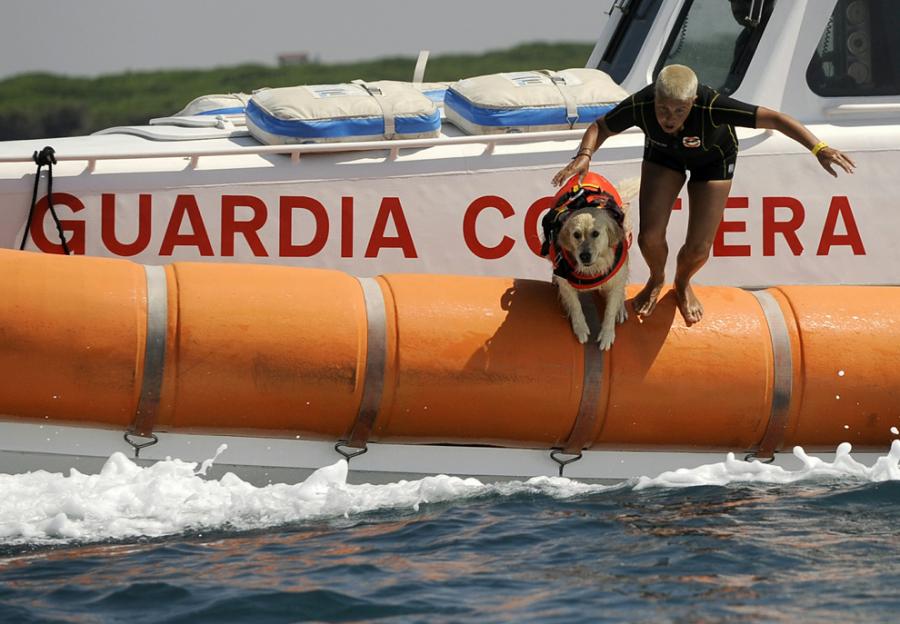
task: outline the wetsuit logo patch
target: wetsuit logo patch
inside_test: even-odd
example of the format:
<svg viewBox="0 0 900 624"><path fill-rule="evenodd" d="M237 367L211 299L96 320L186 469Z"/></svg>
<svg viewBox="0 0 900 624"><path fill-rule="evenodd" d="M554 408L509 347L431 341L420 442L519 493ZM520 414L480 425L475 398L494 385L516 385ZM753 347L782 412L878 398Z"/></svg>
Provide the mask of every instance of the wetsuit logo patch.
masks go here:
<svg viewBox="0 0 900 624"><path fill-rule="evenodd" d="M687 136L683 138L683 146L687 148L696 148L701 146L701 141L699 137L693 136Z"/></svg>

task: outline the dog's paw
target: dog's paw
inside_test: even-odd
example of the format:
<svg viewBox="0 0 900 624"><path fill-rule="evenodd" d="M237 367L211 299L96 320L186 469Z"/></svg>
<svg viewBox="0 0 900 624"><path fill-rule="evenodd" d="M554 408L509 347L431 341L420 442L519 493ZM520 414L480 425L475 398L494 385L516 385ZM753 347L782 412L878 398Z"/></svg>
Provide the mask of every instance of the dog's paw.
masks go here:
<svg viewBox="0 0 900 624"><path fill-rule="evenodd" d="M625 303L623 301L620 306L617 312L616 317L616 323L620 324L626 321L628 317L628 315Z"/></svg>
<svg viewBox="0 0 900 624"><path fill-rule="evenodd" d="M572 328L576 338L580 344L584 344L588 341L590 334L589 328L586 323L580 323L572 322Z"/></svg>
<svg viewBox="0 0 900 624"><path fill-rule="evenodd" d="M599 348L604 351L606 351L610 349L615 339L615 333L614 329L609 331L602 331L598 337Z"/></svg>

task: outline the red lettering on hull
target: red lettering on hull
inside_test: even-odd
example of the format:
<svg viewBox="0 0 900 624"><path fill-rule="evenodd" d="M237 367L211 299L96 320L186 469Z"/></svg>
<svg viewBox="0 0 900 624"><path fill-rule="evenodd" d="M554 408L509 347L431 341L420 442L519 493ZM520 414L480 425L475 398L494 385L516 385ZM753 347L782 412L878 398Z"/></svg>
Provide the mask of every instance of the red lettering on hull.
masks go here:
<svg viewBox="0 0 900 624"><path fill-rule="evenodd" d="M284 257L307 257L314 256L322 250L328 238L329 224L327 213L324 206L318 201L310 197L302 196L286 196L280 198L279 245L279 256ZM292 237L293 231L293 215L295 209L304 209L311 213L314 218L316 226L312 237L308 243L299 245L293 243Z"/></svg>
<svg viewBox="0 0 900 624"><path fill-rule="evenodd" d="M463 219L463 236L468 249L479 258L491 260L501 258L507 254L513 249L515 242L511 237L504 235L500 241L494 246L487 246L478 239L476 231L476 220L485 209L492 208L499 212L505 220L516 214L510 203L501 197L491 195L478 197L468 206Z"/></svg>
<svg viewBox="0 0 900 624"><path fill-rule="evenodd" d="M267 209L263 201L257 197L246 195L223 195L221 206L222 211L221 230L221 256L234 256L236 234L240 233L245 239L255 257L264 257L268 255L258 234L259 229L265 224L267 217ZM238 206L250 208L253 212L252 218L248 221L238 221L236 217L236 210Z"/></svg>
<svg viewBox="0 0 900 624"><path fill-rule="evenodd" d="M354 230L353 197L342 197L341 210L341 258L353 258L353 242Z"/></svg>
<svg viewBox="0 0 900 624"><path fill-rule="evenodd" d="M335 215L318 199L307 196L280 196L277 212L271 212L263 199L252 195L221 195L220 199L220 257L235 257L239 238L254 257L268 257L276 244L279 258L309 258L324 252L332 231L332 220L338 230L340 258L358 258L354 243L357 224L355 197L342 196ZM114 193L103 193L100 198L99 232L88 231L83 217L86 206L80 198L66 193L53 193L54 204L64 216L80 214L81 218L59 218L61 227L74 254L82 254L93 235L111 255L129 257L152 251L153 228L161 225L151 217L166 209L150 193L137 195L137 211L121 209ZM747 240L748 226L746 216L753 203L749 197L729 197L712 247L713 257L751 257L760 242L763 257L775 256L779 241L796 257L806 251L798 233L809 228L803 203L795 197L767 196L760 197L762 211L756 226L760 228L758 244ZM493 261L507 256L522 242L535 256L540 254L540 217L552 206L553 197L541 197L530 204L523 214L501 195L485 195L475 198L464 211L459 232L468 250L477 258ZM193 248L202 257L216 256L197 196L180 193L173 202L157 254L167 258L181 248ZM362 258L378 258L384 250L397 249L408 259L419 258L414 238L399 196L381 197ZM848 197L835 195L829 202L815 255L828 257L835 249L848 248L855 256L867 253ZM36 247L46 253L63 253L47 214L50 206L46 196L37 203L30 234ZM132 241L121 241L121 231L130 219L136 219L136 233ZM485 217L492 226L489 234L478 234L478 220L488 212L500 213ZM271 215L277 219L274 229L277 241L262 236ZM312 228L299 225L298 211L305 211L312 220ZM683 210L680 197L673 206L673 211ZM517 215L521 215L521 232L516 232Z"/></svg>
<svg viewBox="0 0 900 624"><path fill-rule="evenodd" d="M544 212L551 209L554 204L555 198L550 196L537 199L527 210L524 222L524 233L526 243L533 254L540 257L541 239L538 233L540 229L540 223Z"/></svg>
<svg viewBox="0 0 900 624"><path fill-rule="evenodd" d="M148 194L139 194L138 223L138 232L134 241L128 244L120 242L116 235L116 194L102 194L101 199L101 239L106 248L115 255L126 257L134 256L144 251L149 244L151 237L151 218L152 196Z"/></svg>
<svg viewBox="0 0 900 624"><path fill-rule="evenodd" d="M397 248L402 250L405 258L414 258L418 257L408 224L398 197L386 197L382 200L365 253L365 258L373 258L378 256L380 250L384 248ZM385 232L389 220L393 220L397 236L386 236Z"/></svg>
<svg viewBox="0 0 900 624"><path fill-rule="evenodd" d="M763 256L775 256L775 235L779 233L783 236L792 252L796 256L800 255L804 248L796 233L803 223L805 218L805 211L801 202L795 198L787 197L763 197ZM790 210L791 217L786 220L776 220L776 211L779 207Z"/></svg>
<svg viewBox="0 0 900 624"><path fill-rule="evenodd" d="M865 255L865 249L848 200L847 196L834 196L832 200L828 211L817 251L818 256L828 255L833 246L843 245L850 246L855 255ZM837 222L839 215L843 221L847 234L841 235L835 233Z"/></svg>
<svg viewBox="0 0 900 624"><path fill-rule="evenodd" d="M159 256L171 256L176 246L191 246L196 247L201 256L205 257L214 255L211 243L195 196L191 195L178 195L175 201L170 219L160 249ZM187 234L180 234L185 215L187 216L191 226L192 232Z"/></svg>
<svg viewBox="0 0 900 624"><path fill-rule="evenodd" d="M35 206L30 232L33 242L42 252L61 254L65 253L61 244L52 242L43 228L49 208L48 195L39 200ZM83 221L60 219L60 226L66 239L69 248L73 254L84 254L85 246L85 225ZM65 205L71 212L76 213L85 209L84 204L76 197L67 193L52 193L54 209ZM58 240L58 234L54 233L53 238Z"/></svg>
<svg viewBox="0 0 900 624"><path fill-rule="evenodd" d="M714 256L727 257L745 257L751 255L751 246L746 244L743 245L731 244L725 244L725 234L730 233L741 233L746 232L746 223L743 221L730 221L725 218L728 210L738 208L745 209L749 207L749 198L745 197L729 197L726 202L725 208L726 214L724 214L713 243L713 248L712 252Z"/></svg>

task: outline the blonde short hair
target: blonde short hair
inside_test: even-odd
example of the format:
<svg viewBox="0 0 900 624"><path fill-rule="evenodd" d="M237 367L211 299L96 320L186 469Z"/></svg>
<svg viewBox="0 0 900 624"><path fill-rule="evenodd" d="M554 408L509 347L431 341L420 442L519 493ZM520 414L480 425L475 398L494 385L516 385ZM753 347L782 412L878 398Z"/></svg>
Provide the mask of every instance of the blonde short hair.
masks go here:
<svg viewBox="0 0 900 624"><path fill-rule="evenodd" d="M695 72L685 65L672 64L664 67L660 72L655 82L655 95L659 98L683 101L691 100L697 95L698 80Z"/></svg>

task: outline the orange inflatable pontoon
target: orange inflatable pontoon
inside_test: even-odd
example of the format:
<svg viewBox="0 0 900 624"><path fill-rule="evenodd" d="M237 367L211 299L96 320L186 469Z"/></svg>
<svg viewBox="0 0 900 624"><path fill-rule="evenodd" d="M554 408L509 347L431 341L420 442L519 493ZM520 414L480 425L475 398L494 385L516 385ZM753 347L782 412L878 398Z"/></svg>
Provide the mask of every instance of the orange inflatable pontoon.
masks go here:
<svg viewBox="0 0 900 624"><path fill-rule="evenodd" d="M275 266L178 263L164 267L147 267L127 261L0 250L0 410L3 420L50 422L117 429L147 436L161 430L341 441L350 452L370 443L490 445L581 453L582 449L734 450L766 457L794 445L829 450L846 440L859 449L886 450L900 421L900 288L836 286L775 287L757 293L726 287L697 287L707 312L701 324L685 328L670 294L662 299L653 316L641 324L632 317L620 328L610 353L576 341L551 283L510 279L427 275L394 275L357 279L340 272ZM589 312L600 302L584 295Z"/></svg>

